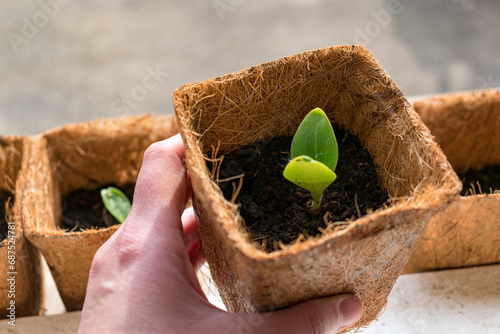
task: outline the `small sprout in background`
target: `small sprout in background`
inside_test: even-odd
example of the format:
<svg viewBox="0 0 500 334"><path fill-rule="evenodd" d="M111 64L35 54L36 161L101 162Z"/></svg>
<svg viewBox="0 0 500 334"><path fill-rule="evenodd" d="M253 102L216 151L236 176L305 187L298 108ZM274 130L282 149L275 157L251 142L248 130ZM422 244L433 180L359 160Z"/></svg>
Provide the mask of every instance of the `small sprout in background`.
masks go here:
<svg viewBox="0 0 500 334"><path fill-rule="evenodd" d="M310 192L313 198L312 207L312 211L316 211L319 208L324 190L336 179L335 169L338 161L338 145L330 121L324 112L321 109L317 108L308 113L300 125L292 141L291 148L291 156L292 160L286 166L283 174L286 179Z"/></svg>
<svg viewBox="0 0 500 334"><path fill-rule="evenodd" d="M117 188L113 187L108 187L100 190L101 197L106 208L110 213L113 216L120 222L120 224L124 222L128 215L131 209L131 204L129 200L125 194Z"/></svg>

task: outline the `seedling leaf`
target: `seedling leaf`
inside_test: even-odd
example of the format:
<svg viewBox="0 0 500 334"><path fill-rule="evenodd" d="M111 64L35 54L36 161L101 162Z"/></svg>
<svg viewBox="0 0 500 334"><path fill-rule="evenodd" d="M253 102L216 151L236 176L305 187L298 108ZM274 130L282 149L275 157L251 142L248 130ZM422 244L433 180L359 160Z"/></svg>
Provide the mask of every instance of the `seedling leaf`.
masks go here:
<svg viewBox="0 0 500 334"><path fill-rule="evenodd" d="M298 156L288 163L283 173L284 177L293 183L311 192L313 199L312 207L314 210L318 208L324 191L336 178L336 174L329 168L321 162L314 160L307 156Z"/></svg>
<svg viewBox="0 0 500 334"><path fill-rule="evenodd" d="M104 204L108 211L121 223L123 223L127 217L131 209L131 204L129 200L125 194L117 188L113 187L109 187L107 188L101 189L100 193Z"/></svg>
<svg viewBox="0 0 500 334"><path fill-rule="evenodd" d="M287 165L283 173L284 177L293 183L311 192L313 198L312 209L315 212L319 207L324 190L336 179L335 169L338 161L338 145L330 121L324 112L321 109L317 108L309 112L300 125L292 141L290 153L292 159Z"/></svg>
<svg viewBox="0 0 500 334"><path fill-rule="evenodd" d="M333 171L335 170L338 159L338 145L330 122L327 116L319 107L310 112L304 119L297 130L292 142L290 151L292 160L296 157L304 155L309 157L324 164Z"/></svg>

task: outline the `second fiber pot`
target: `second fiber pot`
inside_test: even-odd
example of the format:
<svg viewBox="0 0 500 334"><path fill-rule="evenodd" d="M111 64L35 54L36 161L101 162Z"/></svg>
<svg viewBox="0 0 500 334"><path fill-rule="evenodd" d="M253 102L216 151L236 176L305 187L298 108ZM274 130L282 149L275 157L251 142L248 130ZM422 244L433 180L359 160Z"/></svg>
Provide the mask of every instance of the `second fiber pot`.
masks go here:
<svg viewBox="0 0 500 334"><path fill-rule="evenodd" d="M481 188L473 181L473 191L469 182L464 183L462 194L444 211L432 218L422 235L405 269L406 273L500 263L500 183L493 181L500 178L500 90L481 91L447 94L431 97L415 102L414 107L431 131L457 173L465 179L473 180L469 175L474 172L474 179L480 181Z"/></svg>
<svg viewBox="0 0 500 334"><path fill-rule="evenodd" d="M73 231L62 225L64 215L63 200L67 195L76 191L94 191L99 194L99 188L112 184L120 188L135 183L142 161L142 156L147 147L154 142L167 138L177 133L177 127L173 116L165 117L142 116L112 119L67 125L47 132L33 140L29 152L29 164L20 177L20 186L23 190L22 207L22 216L27 237L42 253L46 260L65 306L68 311L80 310L83 305L90 267L96 251L119 228L119 224L103 228L85 228ZM97 202L91 203L90 199L80 199L83 205L102 203L98 194ZM106 214L104 208L101 216Z"/></svg>
<svg viewBox="0 0 500 334"><path fill-rule="evenodd" d="M186 165L189 173L194 206L205 253L215 282L228 309L234 312L262 312L284 307L313 298L344 293L355 293L364 302L364 315L354 328L364 327L381 314L387 301L388 294L409 257L419 235L432 215L443 209L460 190L460 184L449 163L401 92L365 47L339 46L294 55L221 77L180 87L173 94L174 105L186 151ZM218 177L207 168L207 162L236 150L240 146L283 135L292 136L305 115L316 107L322 108L332 123L357 136L373 161L382 187L391 197L391 205L355 220L346 229L339 231L327 229L320 236L292 244L270 253L265 252L252 240L237 205L225 199L216 181Z"/></svg>

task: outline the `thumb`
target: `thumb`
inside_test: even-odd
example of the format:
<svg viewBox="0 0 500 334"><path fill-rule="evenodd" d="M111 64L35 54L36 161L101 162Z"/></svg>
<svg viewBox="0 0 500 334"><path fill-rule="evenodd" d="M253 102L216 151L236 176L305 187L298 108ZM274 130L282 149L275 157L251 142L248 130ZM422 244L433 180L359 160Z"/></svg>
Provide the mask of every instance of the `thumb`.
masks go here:
<svg viewBox="0 0 500 334"><path fill-rule="evenodd" d="M149 146L144 155L143 163L138 176L131 210L122 228L122 233L131 233L136 238L148 238L150 230L154 227L156 239L169 238L164 244L172 244L179 249L184 249L182 233L181 215L186 205L188 194L186 173L183 162L184 156L183 145L179 134L166 140L155 143Z"/></svg>
<svg viewBox="0 0 500 334"><path fill-rule="evenodd" d="M319 333L336 333L356 323L361 317L363 308L362 303L358 298L352 295L345 294L332 297L323 298L312 300L284 309L268 313L245 315L247 321L246 322L239 319L239 326L253 327L256 333L286 333L290 334ZM257 321L259 316L261 321Z"/></svg>

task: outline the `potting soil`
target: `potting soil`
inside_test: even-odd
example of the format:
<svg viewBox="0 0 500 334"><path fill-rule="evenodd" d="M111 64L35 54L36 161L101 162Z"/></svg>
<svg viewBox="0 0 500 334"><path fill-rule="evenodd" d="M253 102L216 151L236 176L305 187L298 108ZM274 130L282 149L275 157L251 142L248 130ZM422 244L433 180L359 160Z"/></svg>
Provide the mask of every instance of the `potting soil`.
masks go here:
<svg viewBox="0 0 500 334"><path fill-rule="evenodd" d="M474 195L483 193L487 194L491 193L500 192L500 165L490 165L478 170L470 170L459 176L463 183L463 189L461 193L462 196Z"/></svg>
<svg viewBox="0 0 500 334"><path fill-rule="evenodd" d="M217 178L221 180L244 174L243 183L235 201L240 207L240 213L245 222L246 228L251 235L252 240L258 243L263 250L270 252L279 249L280 242L286 245L311 237L321 235L323 230L344 228L351 222L383 206L389 198L387 191L380 188L380 181L370 155L362 146L357 137L334 125L334 131L339 145L339 157L336 169L337 179L325 190L320 208L314 213L310 211L311 196L308 191L290 182L283 177L282 173L290 158L289 153L292 136L277 137L240 148L224 157ZM218 183L226 199L230 200L238 189L239 179ZM207 167L212 168L210 161Z"/></svg>
<svg viewBox="0 0 500 334"><path fill-rule="evenodd" d="M104 205L100 193L100 189L113 186L118 188L132 201L135 184L126 184L125 186L119 187L115 185L106 185L99 188L90 190L80 189L74 191L63 197L61 205L62 205L61 229L65 229L69 232L81 231L86 229L97 228L106 228L119 223L107 210Z"/></svg>

